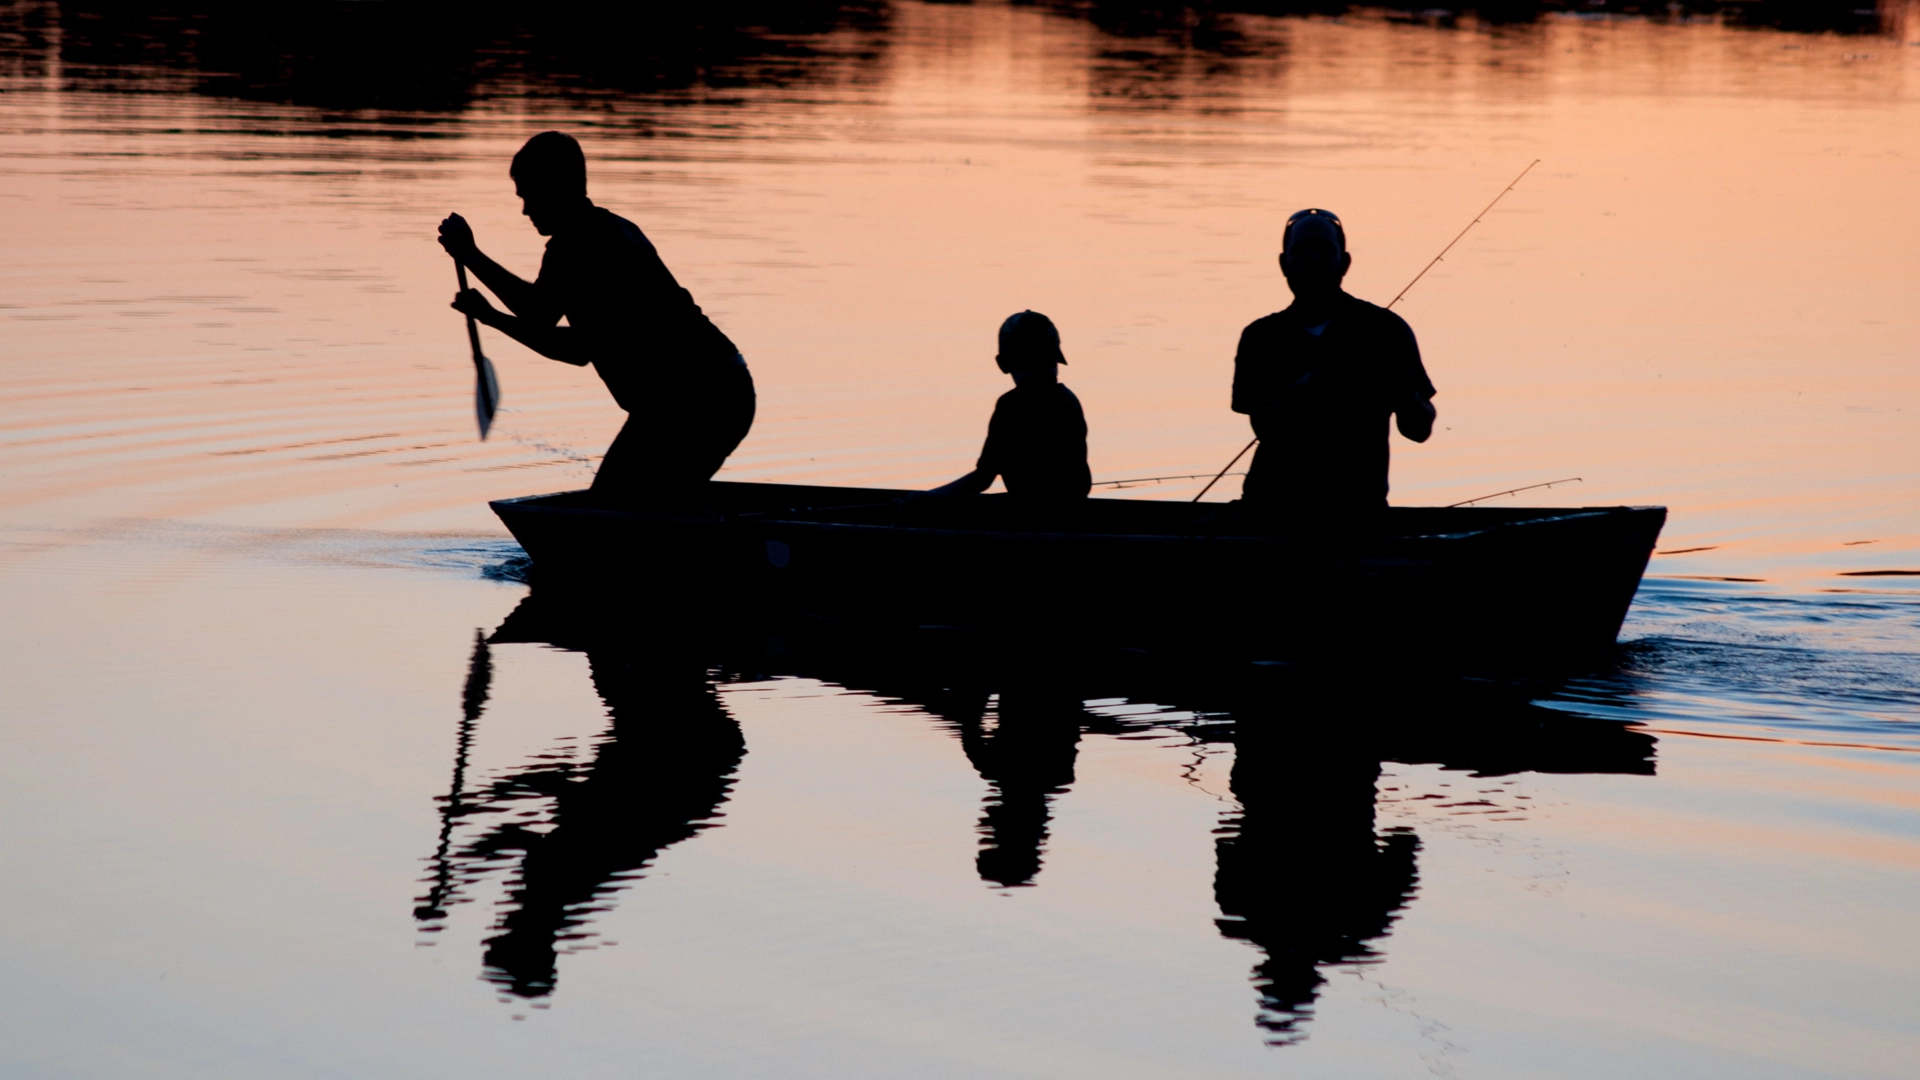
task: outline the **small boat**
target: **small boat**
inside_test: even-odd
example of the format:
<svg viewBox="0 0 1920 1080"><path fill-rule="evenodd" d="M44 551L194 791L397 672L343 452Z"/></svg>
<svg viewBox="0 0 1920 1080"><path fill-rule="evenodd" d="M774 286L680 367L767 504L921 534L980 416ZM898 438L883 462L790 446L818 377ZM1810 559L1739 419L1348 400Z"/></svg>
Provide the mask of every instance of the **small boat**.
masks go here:
<svg viewBox="0 0 1920 1080"><path fill-rule="evenodd" d="M1101 648L1255 663L1337 663L1402 674L1435 671L1496 677L1550 677L1591 661L1612 647L1667 515L1664 507L1508 508L1393 507L1363 528L1326 522L1254 519L1231 504L1095 498L1068 512L1038 515L1001 495L933 500L900 490L715 481L696 505L617 508L578 491L494 501L491 506L531 558L535 588L562 590L616 607L675 604L691 614L775 609L856 626L972 630L1031 650Z"/></svg>

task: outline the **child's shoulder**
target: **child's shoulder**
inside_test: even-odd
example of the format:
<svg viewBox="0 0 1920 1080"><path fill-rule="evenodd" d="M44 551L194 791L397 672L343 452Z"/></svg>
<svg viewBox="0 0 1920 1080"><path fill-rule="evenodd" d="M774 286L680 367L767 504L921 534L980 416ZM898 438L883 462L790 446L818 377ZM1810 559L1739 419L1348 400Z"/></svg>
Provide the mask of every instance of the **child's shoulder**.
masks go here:
<svg viewBox="0 0 1920 1080"><path fill-rule="evenodd" d="M1080 404L1076 395L1065 384L1054 382L1043 386L1015 387L1001 394L996 403L996 411L1001 409L1044 408L1068 405L1078 409Z"/></svg>

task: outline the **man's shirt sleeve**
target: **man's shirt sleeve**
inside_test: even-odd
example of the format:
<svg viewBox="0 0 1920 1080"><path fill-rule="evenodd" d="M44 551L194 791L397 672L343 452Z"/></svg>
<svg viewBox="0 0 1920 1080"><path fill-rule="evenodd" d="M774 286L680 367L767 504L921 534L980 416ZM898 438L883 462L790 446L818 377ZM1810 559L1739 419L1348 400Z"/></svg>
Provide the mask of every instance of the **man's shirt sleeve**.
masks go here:
<svg viewBox="0 0 1920 1080"><path fill-rule="evenodd" d="M1262 331L1262 323L1257 321L1244 329L1235 354L1231 407L1233 412L1250 415L1265 405L1267 374L1264 370L1266 335Z"/></svg>
<svg viewBox="0 0 1920 1080"><path fill-rule="evenodd" d="M1388 335L1389 379L1388 389L1391 396L1391 405L1394 410L1431 400L1438 393L1424 367L1415 335L1404 319L1394 316L1386 330Z"/></svg>

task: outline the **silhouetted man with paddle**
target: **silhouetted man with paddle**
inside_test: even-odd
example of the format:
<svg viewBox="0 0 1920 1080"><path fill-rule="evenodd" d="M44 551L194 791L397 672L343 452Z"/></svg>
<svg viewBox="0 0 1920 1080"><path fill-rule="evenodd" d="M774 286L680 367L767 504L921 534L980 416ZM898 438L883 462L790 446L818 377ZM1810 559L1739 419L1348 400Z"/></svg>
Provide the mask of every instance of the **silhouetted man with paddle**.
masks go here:
<svg viewBox="0 0 1920 1080"><path fill-rule="evenodd" d="M585 160L578 142L563 133L548 130L531 138L514 158L510 171L526 215L540 234L550 237L537 280L526 282L479 251L468 223L457 213L440 223L439 242L457 261L470 268L512 313L497 311L477 289L459 292L452 307L502 332L544 356L578 366L592 365L629 418L599 464L591 489L607 502L630 502L646 496L678 501L694 498L749 431L756 410L753 382L740 352L679 285L638 226L589 201Z"/></svg>
<svg viewBox="0 0 1920 1080"><path fill-rule="evenodd" d="M1416 339L1405 321L1390 311L1347 294L1340 285L1352 262L1338 216L1312 208L1288 218L1279 264L1296 299L1287 309L1255 321L1244 330L1236 353L1232 410L1249 416L1260 443L1243 484L1243 505L1264 515L1312 519L1348 525L1363 521L1386 506L1389 460L1387 421L1392 416L1403 436L1422 443L1431 435L1436 412L1430 401L1436 392L1421 362Z"/></svg>

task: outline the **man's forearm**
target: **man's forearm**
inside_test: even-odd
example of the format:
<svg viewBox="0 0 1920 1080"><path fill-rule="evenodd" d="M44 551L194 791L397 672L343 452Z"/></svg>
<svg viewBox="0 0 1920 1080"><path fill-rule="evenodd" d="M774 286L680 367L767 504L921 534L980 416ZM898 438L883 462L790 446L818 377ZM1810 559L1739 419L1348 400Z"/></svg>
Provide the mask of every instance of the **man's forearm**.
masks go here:
<svg viewBox="0 0 1920 1080"><path fill-rule="evenodd" d="M535 286L502 266L476 248L467 264L477 278L504 304L517 315L539 320L546 316ZM545 321L558 321L556 316Z"/></svg>
<svg viewBox="0 0 1920 1080"><path fill-rule="evenodd" d="M582 355L571 327L543 324L495 310L481 320L543 356L576 366L585 366L590 360Z"/></svg>

